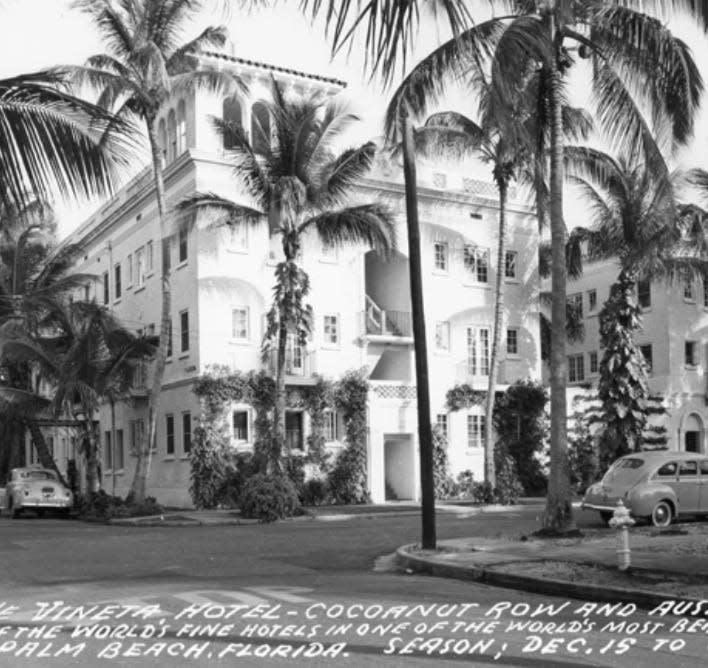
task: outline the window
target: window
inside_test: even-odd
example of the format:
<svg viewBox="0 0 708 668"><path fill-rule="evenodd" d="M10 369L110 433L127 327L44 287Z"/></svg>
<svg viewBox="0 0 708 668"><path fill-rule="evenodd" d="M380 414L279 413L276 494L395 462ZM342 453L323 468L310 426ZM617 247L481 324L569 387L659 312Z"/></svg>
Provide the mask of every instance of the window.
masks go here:
<svg viewBox="0 0 708 668"><path fill-rule="evenodd" d="M675 477L677 470L677 462L670 462L663 465L657 472L657 476L666 477Z"/></svg>
<svg viewBox="0 0 708 668"><path fill-rule="evenodd" d="M436 414L436 425L440 432L442 436L446 439L448 438L448 418L447 414Z"/></svg>
<svg viewBox="0 0 708 668"><path fill-rule="evenodd" d="M127 285L132 286L134 278L133 277L133 257L131 253L127 257Z"/></svg>
<svg viewBox="0 0 708 668"><path fill-rule="evenodd" d="M168 320L168 325L167 346L166 357L171 357L173 353L173 346L172 339L173 339L172 332L172 320Z"/></svg>
<svg viewBox="0 0 708 668"><path fill-rule="evenodd" d="M324 315L324 344L331 346L339 346L339 330L338 315Z"/></svg>
<svg viewBox="0 0 708 668"><path fill-rule="evenodd" d="M472 375L481 375L485 376L489 375L489 328L483 328L467 327L467 356L468 372Z"/></svg>
<svg viewBox="0 0 708 668"><path fill-rule="evenodd" d="M244 410L233 411L232 417L233 427L233 437L236 441L243 442L249 442L248 427L248 412Z"/></svg>
<svg viewBox="0 0 708 668"><path fill-rule="evenodd" d="M105 431L105 453L104 458L105 468L110 470L113 466L112 461L111 434L111 431Z"/></svg>
<svg viewBox="0 0 708 668"><path fill-rule="evenodd" d="M285 433L286 451L299 450L303 450L302 412L286 411L285 416Z"/></svg>
<svg viewBox="0 0 708 668"><path fill-rule="evenodd" d="M267 107L261 102L256 102L251 109L251 139L254 152L263 154L268 152L270 148L271 133L270 122L270 118Z"/></svg>
<svg viewBox="0 0 708 668"><path fill-rule="evenodd" d="M232 309L232 338L240 340L249 340L249 311L248 307L237 307Z"/></svg>
<svg viewBox="0 0 708 668"><path fill-rule="evenodd" d="M653 352L651 344L645 344L639 346L640 351L643 356L646 363L648 372L651 373L653 368Z"/></svg>
<svg viewBox="0 0 708 668"><path fill-rule="evenodd" d="M168 141L167 152L167 159L168 163L173 161L177 154L176 119L174 109L169 111L167 123L167 137Z"/></svg>
<svg viewBox="0 0 708 668"><path fill-rule="evenodd" d="M248 224L242 221L229 225L229 243L232 250L241 251L247 251L249 246L248 229Z"/></svg>
<svg viewBox="0 0 708 668"><path fill-rule="evenodd" d="M178 261L181 263L186 261L188 256L188 225L184 222L179 229L179 250Z"/></svg>
<svg viewBox="0 0 708 668"><path fill-rule="evenodd" d="M47 448L50 456L53 458L55 457L54 444L54 437L52 436L48 436L47 439Z"/></svg>
<svg viewBox="0 0 708 668"><path fill-rule="evenodd" d="M485 417L477 415L467 415L467 439L468 443L467 447L471 449L484 447L485 437L486 439Z"/></svg>
<svg viewBox="0 0 708 668"><path fill-rule="evenodd" d="M236 141L237 133L242 130L243 123L242 118L242 109L239 100L235 96L224 99L222 107L222 118L226 125L223 134L223 149L233 149L236 145Z"/></svg>
<svg viewBox="0 0 708 668"><path fill-rule="evenodd" d="M703 301L704 307L708 308L708 276L704 276L703 281Z"/></svg>
<svg viewBox="0 0 708 668"><path fill-rule="evenodd" d="M85 286L84 284L84 295L83 299L87 302L90 301L90 284L86 284Z"/></svg>
<svg viewBox="0 0 708 668"><path fill-rule="evenodd" d="M107 272L103 272L103 303L108 304L110 300L109 274L109 272L105 271Z"/></svg>
<svg viewBox="0 0 708 668"><path fill-rule="evenodd" d="M167 237L162 240L162 266L163 276L169 274L171 267L171 237Z"/></svg>
<svg viewBox="0 0 708 668"><path fill-rule="evenodd" d="M515 328L507 328L507 341L506 345L507 349L507 354L512 355L518 355L518 330Z"/></svg>
<svg viewBox="0 0 708 668"><path fill-rule="evenodd" d="M116 432L115 462L115 469L120 470L124 468L124 446L123 429L117 429Z"/></svg>
<svg viewBox="0 0 708 668"><path fill-rule="evenodd" d="M640 308L646 309L651 307L651 284L649 280L642 279L637 282L637 297Z"/></svg>
<svg viewBox="0 0 708 668"><path fill-rule="evenodd" d="M598 374L598 352L592 350L589 354L589 370L591 374Z"/></svg>
<svg viewBox="0 0 708 668"><path fill-rule="evenodd" d="M697 352L697 343L694 341L685 341L685 365L693 367L698 365Z"/></svg>
<svg viewBox="0 0 708 668"><path fill-rule="evenodd" d="M135 252L136 264L136 282L138 286L143 286L145 283L145 253L144 248L140 248Z"/></svg>
<svg viewBox="0 0 708 668"><path fill-rule="evenodd" d="M444 272L448 272L448 244L445 242L435 242L434 247L434 266L436 271Z"/></svg>
<svg viewBox="0 0 708 668"><path fill-rule="evenodd" d="M679 476L698 476L698 466L696 461L684 461L679 463Z"/></svg>
<svg viewBox="0 0 708 668"><path fill-rule="evenodd" d="M595 289L587 291L588 301L588 312L591 313L596 311L597 307L597 293Z"/></svg>
<svg viewBox="0 0 708 668"><path fill-rule="evenodd" d="M450 326L449 322L436 322L435 327L435 346L437 350L448 352L450 349Z"/></svg>
<svg viewBox="0 0 708 668"><path fill-rule="evenodd" d="M694 301L693 281L690 273L688 269L682 268L680 272L681 281L683 285L683 296L685 300L690 301Z"/></svg>
<svg viewBox="0 0 708 668"><path fill-rule="evenodd" d="M324 413L324 433L325 441L330 442L339 440L338 428L337 413L331 410L326 410Z"/></svg>
<svg viewBox="0 0 708 668"><path fill-rule="evenodd" d="M177 155L181 155L187 148L187 137L186 114L185 104L184 100L180 100L177 109Z"/></svg>
<svg viewBox="0 0 708 668"><path fill-rule="evenodd" d="M182 439L183 453L188 454L191 450L191 412L184 412L182 415Z"/></svg>
<svg viewBox="0 0 708 668"><path fill-rule="evenodd" d="M153 241L148 241L146 247L146 273L151 274L154 269L154 252Z"/></svg>
<svg viewBox="0 0 708 668"><path fill-rule="evenodd" d="M517 278L517 252L513 251L507 251L505 255L505 277L513 279Z"/></svg>
<svg viewBox="0 0 708 668"><path fill-rule="evenodd" d="M583 297L582 293L576 293L568 296L568 303L578 319L583 319Z"/></svg>
<svg viewBox="0 0 708 668"><path fill-rule="evenodd" d="M181 312L180 313L180 351L185 352L189 350L189 318L188 311L186 310Z"/></svg>
<svg viewBox="0 0 708 668"><path fill-rule="evenodd" d="M486 249L482 249L469 244L464 247L463 254L463 260L465 268L469 271L477 282L484 283L488 283L489 251Z"/></svg>
<svg viewBox="0 0 708 668"><path fill-rule="evenodd" d="M131 453L137 454L141 445L144 441L145 435L145 424L144 420L133 420L129 422L130 436L130 441Z"/></svg>
<svg viewBox="0 0 708 668"><path fill-rule="evenodd" d="M174 417L172 414L166 414L166 455L173 455L175 451Z"/></svg>
<svg viewBox="0 0 708 668"><path fill-rule="evenodd" d="M120 298L122 293L121 270L121 264L116 264L114 268L114 282L115 298L116 300Z"/></svg>
<svg viewBox="0 0 708 668"><path fill-rule="evenodd" d="M579 382L584 381L585 377L584 368L584 356L580 354L568 356L568 382Z"/></svg>

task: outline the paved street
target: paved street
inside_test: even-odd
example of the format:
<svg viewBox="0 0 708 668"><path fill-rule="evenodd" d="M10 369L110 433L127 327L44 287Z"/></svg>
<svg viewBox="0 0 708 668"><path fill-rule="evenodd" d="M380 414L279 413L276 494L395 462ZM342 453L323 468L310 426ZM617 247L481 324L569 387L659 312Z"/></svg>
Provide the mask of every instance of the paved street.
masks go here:
<svg viewBox="0 0 708 668"><path fill-rule="evenodd" d="M127 528L49 519L0 520L0 667L8 666L195 666L347 665L352 666L506 665L511 666L703 666L707 643L705 632L684 636L670 629L677 619L619 608L607 617L575 600L571 602L469 583L393 572L387 558L398 546L418 540L419 520L413 516L330 522L298 521L262 526L171 528ZM520 511L483 514L468 519L446 514L438 519L439 537L518 535L534 530L540 507L528 507ZM599 526L594 515L580 514L580 526ZM537 605L558 607L555 615L549 610L532 617ZM624 627L601 628L624 621Z"/></svg>

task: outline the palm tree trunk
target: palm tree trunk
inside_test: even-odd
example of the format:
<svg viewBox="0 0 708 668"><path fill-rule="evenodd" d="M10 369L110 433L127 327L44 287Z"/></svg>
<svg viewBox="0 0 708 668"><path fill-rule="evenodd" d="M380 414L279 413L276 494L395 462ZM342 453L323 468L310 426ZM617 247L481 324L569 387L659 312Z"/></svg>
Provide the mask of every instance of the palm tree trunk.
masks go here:
<svg viewBox="0 0 708 668"><path fill-rule="evenodd" d="M552 309L550 364L551 414L550 445L550 470L546 508L543 519L543 528L549 532L564 533L574 529L567 451L567 409L566 386L567 363L566 356L566 249L567 233L563 216L563 135L561 87L563 75L558 62L562 37L556 27L551 13L550 18L550 29L554 44L555 56L551 61L550 91L551 137L550 176L550 215L552 258L551 277Z"/></svg>
<svg viewBox="0 0 708 668"><path fill-rule="evenodd" d="M279 473L281 469L281 461L285 436L286 391L285 382L285 374L287 339L287 329L284 325L279 325L277 346L275 396L274 405L274 416L273 420L274 428L272 436L272 448L268 468L270 473Z"/></svg>
<svg viewBox="0 0 708 668"><path fill-rule="evenodd" d="M409 120L408 110L404 105L400 112L403 140L403 161L409 258L410 267L409 274L412 311L415 362L416 372L421 494L422 529L422 549L436 549L435 503L433 449L428 375L426 330L425 323L417 197L417 185L413 133Z"/></svg>
<svg viewBox="0 0 708 668"><path fill-rule="evenodd" d="M84 426L85 436L87 444L86 460L87 464L86 474L87 486L88 493L95 493L99 491L98 460L97 446L93 426L91 421L88 417ZM87 416L93 414L85 409L84 410Z"/></svg>
<svg viewBox="0 0 708 668"><path fill-rule="evenodd" d="M506 248L506 210L508 187L508 179L501 174L496 180L499 194L499 208L497 269L495 291L495 307L494 324L489 374L488 388L485 406L485 479L491 486L496 486L496 476L494 456L494 439L492 426L494 403L499 364L499 353L503 320L504 298L504 279Z"/></svg>
<svg viewBox="0 0 708 668"><path fill-rule="evenodd" d="M147 436L144 442L139 442L135 472L128 497L135 503L140 503L145 499L152 454L157 445L156 439L158 408L164 374L170 327L171 295L168 269L162 257L163 244L159 243L157 256L163 271L162 278L162 295L161 318L159 341L154 363L153 379L148 398L148 413ZM148 118L146 123L152 158L160 229L160 240L164 239L167 231L166 227L165 212L166 211L161 149L158 142L154 119Z"/></svg>
<svg viewBox="0 0 708 668"><path fill-rule="evenodd" d="M32 421L26 423L29 430L33 444L37 452L40 463L44 468L52 470L56 473L61 483L66 485L66 482L49 451L43 433L36 422Z"/></svg>
<svg viewBox="0 0 708 668"><path fill-rule="evenodd" d="M116 432L115 409L115 401L112 397L110 400L111 422L111 459L112 481L112 495L115 496L116 490L116 460L115 456L116 452Z"/></svg>

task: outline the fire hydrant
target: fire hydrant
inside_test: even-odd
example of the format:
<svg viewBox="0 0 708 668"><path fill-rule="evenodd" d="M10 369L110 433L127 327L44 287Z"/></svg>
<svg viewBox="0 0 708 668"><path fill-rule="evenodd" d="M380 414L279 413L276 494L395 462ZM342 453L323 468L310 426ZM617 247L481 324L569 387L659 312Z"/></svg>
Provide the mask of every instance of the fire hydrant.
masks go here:
<svg viewBox="0 0 708 668"><path fill-rule="evenodd" d="M627 570L631 564L631 551L629 545L628 527L633 526L636 522L631 518L629 510L624 505L620 498L609 522L609 527L621 530L620 539L620 547L617 551L618 555L618 568L622 571Z"/></svg>

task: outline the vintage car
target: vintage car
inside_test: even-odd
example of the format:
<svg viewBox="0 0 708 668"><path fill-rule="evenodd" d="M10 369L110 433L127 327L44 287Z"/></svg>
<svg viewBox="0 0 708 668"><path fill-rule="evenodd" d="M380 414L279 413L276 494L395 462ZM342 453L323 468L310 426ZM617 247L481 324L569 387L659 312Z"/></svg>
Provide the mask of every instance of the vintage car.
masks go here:
<svg viewBox="0 0 708 668"><path fill-rule="evenodd" d="M600 482L590 485L580 507L599 511L604 521L609 522L620 498L635 519L648 519L654 526L665 527L681 515L708 516L708 457L692 452L665 451L641 452L625 456L615 461Z"/></svg>
<svg viewBox="0 0 708 668"><path fill-rule="evenodd" d="M55 472L38 466L29 467L12 469L10 479L7 484L1 508L9 512L14 519L25 509L32 509L42 516L47 509L59 510L64 514L68 514L73 504L73 496L70 490L60 482Z"/></svg>

